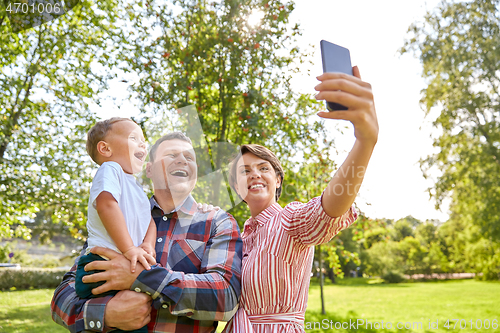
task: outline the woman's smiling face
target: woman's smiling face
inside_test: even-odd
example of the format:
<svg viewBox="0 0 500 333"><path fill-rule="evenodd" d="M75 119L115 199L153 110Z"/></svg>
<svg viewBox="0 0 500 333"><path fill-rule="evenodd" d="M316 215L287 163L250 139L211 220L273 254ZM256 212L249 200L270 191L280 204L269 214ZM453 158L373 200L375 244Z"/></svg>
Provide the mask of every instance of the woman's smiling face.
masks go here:
<svg viewBox="0 0 500 333"><path fill-rule="evenodd" d="M240 197L247 202L250 209L259 207L260 212L276 202L276 190L280 185L281 181L277 176L275 171L270 162L248 152L243 155L238 161L236 167L236 190Z"/></svg>

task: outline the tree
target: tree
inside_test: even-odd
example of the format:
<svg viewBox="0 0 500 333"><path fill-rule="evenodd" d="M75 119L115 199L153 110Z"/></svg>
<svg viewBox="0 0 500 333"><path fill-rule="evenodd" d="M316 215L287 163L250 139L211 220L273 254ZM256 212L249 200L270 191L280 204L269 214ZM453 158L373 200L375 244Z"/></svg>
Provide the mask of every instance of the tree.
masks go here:
<svg viewBox="0 0 500 333"><path fill-rule="evenodd" d="M397 242L401 241L407 237L413 237L414 233L411 222L405 218L397 221L394 225L392 232L392 238Z"/></svg>
<svg viewBox="0 0 500 333"><path fill-rule="evenodd" d="M324 107L310 96L294 92L290 86L291 75L298 72L298 65L306 60L305 55L296 44L296 37L300 35L299 26L289 23L289 15L293 8L293 2L245 0L229 0L217 2L202 0L185 0L163 1L152 0L144 3L144 8L137 4L127 6L132 25L128 34L136 43L134 47L124 47L119 54L123 70L135 73L138 80L130 86L130 96L139 96L138 107L143 111L146 122L159 118L159 123L177 121L176 128L190 130L199 123L201 127L195 144L211 154L209 173L227 169L228 157L237 145L249 142L263 144L275 152L283 164L286 174L281 203L287 203L294 200L304 201L320 194L335 167L330 150L333 146L326 127L314 114ZM220 203L227 186L222 178L214 178L204 186L207 201ZM245 205L239 205L231 211L241 224L249 214ZM184 108L179 113L175 110L190 105L194 106L196 114L184 118ZM249 18L260 13L261 21L252 25ZM149 131L152 142L160 134ZM231 205L239 202L232 196Z"/></svg>
<svg viewBox="0 0 500 333"><path fill-rule="evenodd" d="M427 246L432 243L436 241L437 241L437 226L429 222L428 222L420 224L416 227L415 232L415 236L422 244L423 245Z"/></svg>
<svg viewBox="0 0 500 333"><path fill-rule="evenodd" d="M85 152L85 133L95 121L95 116L88 110L90 100L97 100L97 94L106 87L106 71L98 69L108 65L107 59L112 52L112 42L119 42L121 38L114 26L118 16L117 3L113 0L107 0L97 5L85 0L70 12L56 20L22 32L13 32L2 3L0 22L0 103L1 107L0 119L0 238L19 236L29 237L29 230L24 226L25 222L43 218L41 223L49 226L63 224L76 236L84 224L91 163Z"/></svg>
<svg viewBox="0 0 500 333"><path fill-rule="evenodd" d="M500 241L500 184L497 176L500 171L500 71L500 9L498 0L478 0L464 2L443 2L432 12L427 13L424 23L415 23L408 29L412 36L405 42L402 53L412 51L419 57L423 67L423 76L427 81L427 86L422 92L421 104L428 115L433 109L439 110L439 115L433 124L441 133L433 145L441 150L420 162L426 177L434 169L440 170L441 174L434 187L430 192L440 206L444 198L450 197L452 217L480 226L482 232L487 239Z"/></svg>

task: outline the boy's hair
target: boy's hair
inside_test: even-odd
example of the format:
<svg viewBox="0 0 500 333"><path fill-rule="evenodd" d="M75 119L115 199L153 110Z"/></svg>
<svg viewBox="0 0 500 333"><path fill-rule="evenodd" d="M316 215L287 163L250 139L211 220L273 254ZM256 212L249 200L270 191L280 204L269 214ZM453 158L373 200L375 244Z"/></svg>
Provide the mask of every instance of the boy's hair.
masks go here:
<svg viewBox="0 0 500 333"><path fill-rule="evenodd" d="M235 190L236 180L236 167L237 163L242 156L247 153L251 153L260 158L269 162L273 168L277 177L279 177L281 181L280 187L276 189L275 198L277 202L281 194L282 190L284 181L284 171L281 165L279 160L273 152L267 148L263 146L256 144L246 144L241 146L240 145L239 153L236 159L232 163L230 168L229 179L230 186Z"/></svg>
<svg viewBox="0 0 500 333"><path fill-rule="evenodd" d="M188 142L192 147L192 142L189 137L188 137L184 134L181 132L173 132L163 136L154 143L149 152L149 162L153 164L156 152L156 151L161 143L168 140L172 140L176 139Z"/></svg>
<svg viewBox="0 0 500 333"><path fill-rule="evenodd" d="M122 121L134 121L128 118L114 117L109 119L97 122L89 131L87 134L86 148L87 152L94 162L100 165L101 163L98 159L99 155L97 149L97 144L101 141L103 141L111 129L113 124Z"/></svg>

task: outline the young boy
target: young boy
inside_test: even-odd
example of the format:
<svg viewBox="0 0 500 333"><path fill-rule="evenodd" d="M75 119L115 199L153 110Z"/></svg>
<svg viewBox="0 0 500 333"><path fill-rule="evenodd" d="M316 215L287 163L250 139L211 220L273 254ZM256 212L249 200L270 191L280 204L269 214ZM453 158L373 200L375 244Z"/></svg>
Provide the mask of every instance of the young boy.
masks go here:
<svg viewBox="0 0 500 333"><path fill-rule="evenodd" d="M100 165L93 180L89 198L87 227L88 231L88 247L85 255L79 259L75 284L75 289L79 298L90 298L116 294L117 290L96 296L90 291L104 282L84 284L81 278L96 271L84 272L84 266L93 260L107 260L88 251L93 247L98 246L109 248L121 253L131 262L131 272L135 271L137 260L149 271L151 265L155 264L155 250L156 228L155 224L151 217L149 201L141 186L136 181L134 174L141 171L147 154L145 140L141 129L136 123L129 119L117 117L98 122L88 131L86 149L93 161ZM132 332L148 332L146 327Z"/></svg>

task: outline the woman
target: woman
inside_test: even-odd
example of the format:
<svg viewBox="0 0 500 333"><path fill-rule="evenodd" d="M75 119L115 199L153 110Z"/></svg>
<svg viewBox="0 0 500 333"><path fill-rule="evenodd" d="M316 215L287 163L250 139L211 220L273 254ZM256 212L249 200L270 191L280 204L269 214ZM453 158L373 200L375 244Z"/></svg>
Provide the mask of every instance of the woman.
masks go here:
<svg viewBox="0 0 500 333"><path fill-rule="evenodd" d="M242 145L240 154L231 167L230 182L233 188L249 207L252 216L245 223L242 237L243 243L242 292L239 310L226 327L226 332L262 333L266 332L304 332L304 316L307 305L307 297L315 245L328 242L340 231L353 223L357 217L352 205L363 179L365 170L378 137L378 125L370 84L361 81L358 68L353 67L354 77L337 73L325 73L317 78L322 82L316 86L318 100L325 100L339 103L348 107L348 111L318 112L319 117L352 121L357 139L350 153L320 197L314 198L307 203L292 202L283 209L277 202L283 185L284 175L283 170L276 156L266 148L258 145Z"/></svg>

